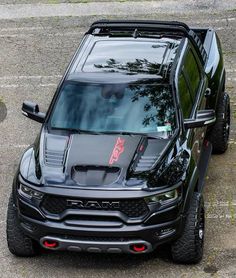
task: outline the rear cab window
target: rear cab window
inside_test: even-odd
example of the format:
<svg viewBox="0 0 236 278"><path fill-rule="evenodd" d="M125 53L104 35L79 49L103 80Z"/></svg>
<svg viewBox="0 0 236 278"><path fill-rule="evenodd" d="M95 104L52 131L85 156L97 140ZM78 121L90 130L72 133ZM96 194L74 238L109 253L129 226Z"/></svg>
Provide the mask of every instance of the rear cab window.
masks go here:
<svg viewBox="0 0 236 278"><path fill-rule="evenodd" d="M201 82L201 72L199 66L193 53L192 49L189 49L189 50L186 56L183 70L189 83L190 91L193 102L194 101L198 92L199 87Z"/></svg>

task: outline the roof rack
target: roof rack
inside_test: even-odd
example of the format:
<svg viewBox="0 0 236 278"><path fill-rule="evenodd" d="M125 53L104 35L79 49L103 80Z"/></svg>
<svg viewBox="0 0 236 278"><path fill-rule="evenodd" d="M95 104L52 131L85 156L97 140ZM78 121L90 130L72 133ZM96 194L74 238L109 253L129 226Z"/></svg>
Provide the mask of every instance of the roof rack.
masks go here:
<svg viewBox="0 0 236 278"><path fill-rule="evenodd" d="M123 20L125 21L119 20L101 20L93 23L90 28L86 34L101 35L109 35L113 31L133 31L138 30L136 31L157 32L168 32L180 34L189 39L193 44L196 50L200 55L202 61L201 62L205 63L207 58L207 54L199 37L194 31L190 29L188 25L184 23L176 21L166 21L144 20Z"/></svg>

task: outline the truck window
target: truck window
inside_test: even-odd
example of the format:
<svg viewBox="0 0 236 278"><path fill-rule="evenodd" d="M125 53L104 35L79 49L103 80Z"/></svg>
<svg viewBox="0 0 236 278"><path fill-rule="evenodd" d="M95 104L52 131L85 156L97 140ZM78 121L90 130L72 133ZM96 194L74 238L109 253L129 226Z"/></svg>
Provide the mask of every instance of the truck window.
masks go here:
<svg viewBox="0 0 236 278"><path fill-rule="evenodd" d="M193 104L192 99L191 97L189 88L184 75L183 72L182 72L179 77L178 83L179 93L180 102L181 108L183 112L183 115L184 119L190 118L190 115L192 110Z"/></svg>
<svg viewBox="0 0 236 278"><path fill-rule="evenodd" d="M185 59L184 66L184 73L185 73L190 85L190 92L193 100L195 100L195 98L197 94L201 79L201 76L199 67L193 53L191 49L190 49L187 54Z"/></svg>

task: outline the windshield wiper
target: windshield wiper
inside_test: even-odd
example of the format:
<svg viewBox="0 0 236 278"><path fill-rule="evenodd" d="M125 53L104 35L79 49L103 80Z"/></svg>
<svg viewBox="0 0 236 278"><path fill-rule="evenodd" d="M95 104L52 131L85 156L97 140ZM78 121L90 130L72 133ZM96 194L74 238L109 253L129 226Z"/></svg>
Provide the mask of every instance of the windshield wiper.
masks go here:
<svg viewBox="0 0 236 278"><path fill-rule="evenodd" d="M85 134L93 134L97 135L102 133L99 132L92 131L88 130L85 130L73 128L56 127L55 127L50 127L54 130L63 130L68 131L72 133Z"/></svg>
<svg viewBox="0 0 236 278"><path fill-rule="evenodd" d="M62 130L69 131L75 133L80 133L79 129L71 128L57 127L51 127L52 130Z"/></svg>
<svg viewBox="0 0 236 278"><path fill-rule="evenodd" d="M103 131L99 132L95 131L87 130L72 128L55 127L51 127L52 129L57 130L65 130L71 132L71 133L86 134L100 135L107 134L111 134L118 135L116 134L123 135L131 135L129 136L135 135L139 135L144 136L151 139L164 139L163 137L159 137L159 136L153 134L133 132L121 131Z"/></svg>
<svg viewBox="0 0 236 278"><path fill-rule="evenodd" d="M113 134L128 135L137 135L146 136L147 138L156 139L163 139L165 138L154 135L146 133L131 132L121 131L103 131L105 132L101 132L101 134Z"/></svg>
<svg viewBox="0 0 236 278"><path fill-rule="evenodd" d="M86 134L88 134L99 135L103 133L89 130L85 130L79 129L79 133Z"/></svg>

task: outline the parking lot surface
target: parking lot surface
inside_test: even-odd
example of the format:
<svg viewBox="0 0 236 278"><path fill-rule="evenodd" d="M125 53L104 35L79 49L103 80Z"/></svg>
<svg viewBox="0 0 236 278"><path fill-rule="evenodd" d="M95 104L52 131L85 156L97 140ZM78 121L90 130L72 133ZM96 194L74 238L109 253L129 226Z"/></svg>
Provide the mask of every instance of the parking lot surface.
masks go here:
<svg viewBox="0 0 236 278"><path fill-rule="evenodd" d="M236 277L236 93L236 2L232 0L222 1L173 1L122 1L118 2L66 1L30 1L2 0L0 8L0 148L0 277L142 277ZM206 206L206 232L204 257L201 263L197 265L179 265L173 264L166 247L159 247L154 253L143 256L82 254L78 253L50 253L46 252L41 256L29 259L16 258L9 253L6 242L5 227L6 212L13 176L23 150L34 141L35 137L39 131L40 125L26 118L21 115L21 105L24 100L31 100L37 102L42 110L46 111L57 85L81 39L84 32L92 22L101 18L130 18L184 21L192 26L210 26L216 29L222 42L227 76L227 89L231 98L232 123L229 150L223 155L216 155L212 156L208 172L204 194Z"/></svg>

